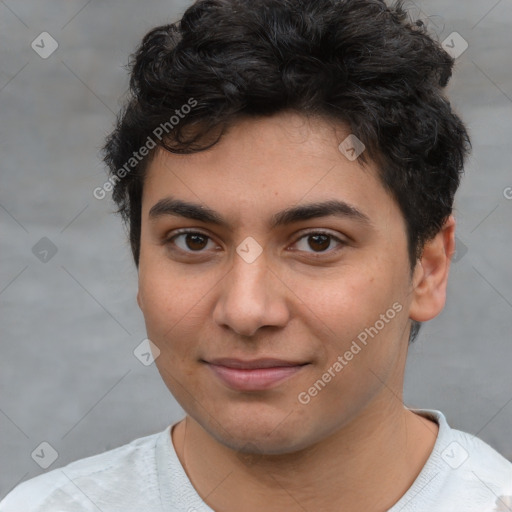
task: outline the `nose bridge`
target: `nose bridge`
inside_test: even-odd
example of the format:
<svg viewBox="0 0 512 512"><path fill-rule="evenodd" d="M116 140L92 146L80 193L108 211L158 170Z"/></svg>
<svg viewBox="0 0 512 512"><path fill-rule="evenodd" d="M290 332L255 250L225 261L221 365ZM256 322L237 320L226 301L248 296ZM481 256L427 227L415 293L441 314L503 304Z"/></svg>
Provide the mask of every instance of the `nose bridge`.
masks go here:
<svg viewBox="0 0 512 512"><path fill-rule="evenodd" d="M231 282L229 287L235 287L235 293L244 295L265 294L265 285L267 281L268 265L268 252L256 239L251 236L246 236L236 247L236 254L233 255L233 265L230 274Z"/></svg>
<svg viewBox="0 0 512 512"><path fill-rule="evenodd" d="M255 310L263 308L267 299L268 287L268 276L269 270L266 256L263 252L253 259L246 259L238 253L239 248L235 257L231 271L228 276L229 281L226 292L230 294L231 298L235 299L241 307L250 307L255 308ZM250 248L247 254L250 254L251 248Z"/></svg>
<svg viewBox="0 0 512 512"><path fill-rule="evenodd" d="M248 241L248 246L241 244L237 249L231 270L225 275L214 313L214 319L218 324L229 327L239 334L250 336L262 326L267 325L284 325L287 316L286 307L278 287L270 283L275 277L268 265L268 260L264 251L255 257L254 249ZM250 249L240 256L239 249ZM250 258L245 257L249 254Z"/></svg>

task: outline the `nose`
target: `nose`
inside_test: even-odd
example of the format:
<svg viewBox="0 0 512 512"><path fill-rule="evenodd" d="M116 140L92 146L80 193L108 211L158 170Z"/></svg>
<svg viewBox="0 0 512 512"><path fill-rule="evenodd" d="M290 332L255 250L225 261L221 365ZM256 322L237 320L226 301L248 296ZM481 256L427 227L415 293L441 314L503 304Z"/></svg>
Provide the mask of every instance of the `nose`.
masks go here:
<svg viewBox="0 0 512 512"><path fill-rule="evenodd" d="M219 285L221 287L218 299L214 309L213 318L218 325L229 328L238 334L245 337L251 337L262 327L284 327L289 319L289 308L286 302L291 293L286 286L269 266L264 252L254 261L249 263L236 253L232 268L224 277Z"/></svg>

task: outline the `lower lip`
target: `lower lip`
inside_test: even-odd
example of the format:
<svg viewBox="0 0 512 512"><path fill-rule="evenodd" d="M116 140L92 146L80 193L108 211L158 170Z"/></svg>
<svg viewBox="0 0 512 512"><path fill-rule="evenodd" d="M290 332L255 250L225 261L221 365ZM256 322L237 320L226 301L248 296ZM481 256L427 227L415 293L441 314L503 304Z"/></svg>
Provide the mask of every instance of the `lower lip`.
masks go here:
<svg viewBox="0 0 512 512"><path fill-rule="evenodd" d="M298 366L251 369L240 369L230 368L223 366L208 364L217 377L231 388L241 391L256 391L265 390L273 387L284 380L289 378L296 374L302 369L304 365Z"/></svg>

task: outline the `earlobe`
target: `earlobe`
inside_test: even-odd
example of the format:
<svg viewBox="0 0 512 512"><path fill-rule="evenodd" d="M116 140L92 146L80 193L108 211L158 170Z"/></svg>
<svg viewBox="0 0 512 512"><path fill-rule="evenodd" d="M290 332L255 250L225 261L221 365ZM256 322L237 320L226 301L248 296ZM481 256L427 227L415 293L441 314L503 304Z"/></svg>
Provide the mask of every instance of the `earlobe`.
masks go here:
<svg viewBox="0 0 512 512"><path fill-rule="evenodd" d="M455 217L450 216L436 236L425 244L422 255L416 266L413 277L412 301L409 312L410 319L422 322L427 321L438 315L444 307L446 296L446 290L451 259L455 251Z"/></svg>

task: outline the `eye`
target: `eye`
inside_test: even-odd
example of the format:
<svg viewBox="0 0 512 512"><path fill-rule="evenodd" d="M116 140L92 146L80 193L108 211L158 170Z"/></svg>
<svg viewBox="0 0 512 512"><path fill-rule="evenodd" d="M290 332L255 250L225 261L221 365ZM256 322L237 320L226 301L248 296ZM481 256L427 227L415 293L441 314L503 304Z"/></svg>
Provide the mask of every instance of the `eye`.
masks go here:
<svg viewBox="0 0 512 512"><path fill-rule="evenodd" d="M321 255L323 253L330 253L335 252L347 244L339 238L329 232L317 231L312 231L301 236L294 244L299 246L298 251ZM185 229L177 231L174 235L165 240L165 245L175 245L180 251L188 253L202 253L209 249L214 249L216 245L212 241L211 237L201 232ZM334 249L328 250L334 240L337 243L338 247ZM210 242L213 246L207 247ZM313 250L308 252L308 248ZM180 243L176 242L180 239Z"/></svg>
<svg viewBox="0 0 512 512"><path fill-rule="evenodd" d="M208 240L215 246L215 245L209 236L203 233L191 230L182 229L184 230L178 230L178 232L164 242L168 244L176 245L181 251L191 253L200 253L205 251L202 249L208 248ZM181 239L181 243L176 243L176 241Z"/></svg>
<svg viewBox="0 0 512 512"><path fill-rule="evenodd" d="M328 232L318 231L312 231L302 236L296 241L294 245L299 245L299 251L305 252L311 252L314 254L330 253L335 252L345 245L347 244L339 238ZM332 240L338 244L338 248L330 250L327 250L331 245ZM314 249L311 251L307 251L308 248Z"/></svg>

